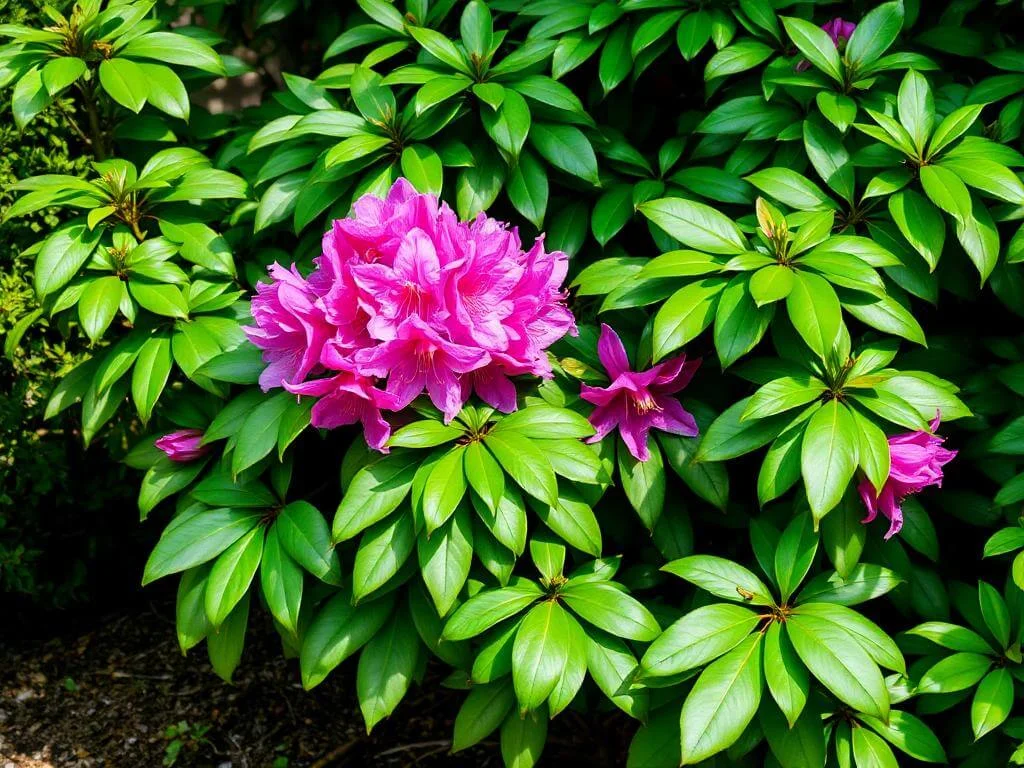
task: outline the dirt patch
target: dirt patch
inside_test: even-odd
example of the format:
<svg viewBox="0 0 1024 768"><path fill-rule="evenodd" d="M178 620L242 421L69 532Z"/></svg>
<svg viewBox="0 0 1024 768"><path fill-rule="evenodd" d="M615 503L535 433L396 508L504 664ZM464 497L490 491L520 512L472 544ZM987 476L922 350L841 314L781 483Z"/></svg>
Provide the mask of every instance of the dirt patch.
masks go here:
<svg viewBox="0 0 1024 768"><path fill-rule="evenodd" d="M301 689L296 661L284 659L273 631L252 630L233 686L225 684L212 673L201 647L182 657L175 642L172 605L162 605L136 615L115 618L94 632L51 641L32 649L6 650L0 645L0 768L161 768L336 768L340 766L448 766L501 767L496 734L491 742L455 756L448 755L452 723L462 696L440 688L441 668L430 670L426 684L412 689L395 714L366 736L355 696L354 665L344 665L311 693ZM614 713L599 725L566 711L552 725L543 765L624 765L624 751L634 727ZM596 745L592 735L604 734L609 743Z"/></svg>

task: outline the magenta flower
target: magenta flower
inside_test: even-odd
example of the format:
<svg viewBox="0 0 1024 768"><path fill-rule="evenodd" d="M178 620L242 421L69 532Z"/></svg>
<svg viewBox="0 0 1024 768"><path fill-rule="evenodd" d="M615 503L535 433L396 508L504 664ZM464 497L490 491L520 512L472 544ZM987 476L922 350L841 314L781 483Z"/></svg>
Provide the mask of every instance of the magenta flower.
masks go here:
<svg viewBox="0 0 1024 768"><path fill-rule="evenodd" d="M842 53L845 49L847 43L857 26L854 22L844 21L841 17L837 17L820 27L828 34L836 48ZM803 59L796 67L797 71L805 71L811 67L810 63Z"/></svg>
<svg viewBox="0 0 1024 768"><path fill-rule="evenodd" d="M631 454L640 461L649 460L648 435L651 428L693 438L699 431L693 416L683 408L678 399L672 396L687 385L700 365L700 359L689 361L682 355L662 362L643 372L631 371L624 346L615 331L603 323L598 346L598 355L611 380L610 386L606 388L592 387L585 384L581 385L581 398L597 406L589 418L597 433L586 441L592 443L602 439L616 427Z"/></svg>
<svg viewBox="0 0 1024 768"><path fill-rule="evenodd" d="M210 446L201 445L204 430L194 429L182 429L163 436L155 441L155 446L166 454L171 461L182 463L193 461L203 456L210 450Z"/></svg>
<svg viewBox="0 0 1024 768"><path fill-rule="evenodd" d="M837 17L821 26L822 28L830 37L837 48L841 51L845 50L845 45L852 35L857 25L853 22L844 21L841 17Z"/></svg>
<svg viewBox="0 0 1024 768"><path fill-rule="evenodd" d="M269 365L260 375L259 384L264 391L287 384L299 383L317 367L323 345L333 336L333 329L326 319L323 308L315 304L318 298L307 281L303 279L294 266L289 270L275 263L268 269L275 282L268 284L260 282L257 286L257 295L253 298L251 312L258 325L244 329L252 342L263 351L263 360Z"/></svg>
<svg viewBox="0 0 1024 768"><path fill-rule="evenodd" d="M264 389L284 385L289 391L322 399L313 410L313 425L330 426L362 422L369 443L382 450L388 430L380 410L401 410L424 391L450 422L473 392L487 403L507 413L518 406L513 376L552 376L546 349L576 326L562 287L569 266L566 254L545 251L541 237L525 252L516 229L481 214L471 222L460 222L453 211L431 195L418 194L408 182L400 178L383 199L367 194L353 204L353 217L335 221L323 238L322 251L309 278L275 264L271 269L272 285L260 285L251 310L256 324L246 331L268 365L259 379Z"/></svg>
<svg viewBox="0 0 1024 768"><path fill-rule="evenodd" d="M394 399L392 410L399 410L409 405L425 388L433 404L444 413L446 424L458 414L464 402L459 376L481 367L489 361L488 353L480 349L456 344L443 338L438 332L416 315L411 315L398 327L396 337L371 348L360 350L355 359L360 369L372 375L388 378L387 391Z"/></svg>
<svg viewBox="0 0 1024 768"><path fill-rule="evenodd" d="M382 417L381 408L393 408L394 398L387 393L373 387L373 380L350 371L343 371L330 378L309 381L296 385L285 384L287 391L297 394L315 396L320 398L313 406L311 414L311 424L318 428L331 429L360 422L362 426L367 445L384 453L388 452L386 445L391 433L390 424Z"/></svg>
<svg viewBox="0 0 1024 768"><path fill-rule="evenodd" d="M943 466L953 459L958 453L941 447L944 439L935 434L940 422L938 413L930 425L930 432L918 431L891 436L888 440L891 460L890 474L879 494L866 478L857 488L869 513L862 522L866 524L874 520L880 510L890 522L890 527L884 538L889 539L901 530L903 523L901 503L908 495L919 492L930 485L942 486Z"/></svg>

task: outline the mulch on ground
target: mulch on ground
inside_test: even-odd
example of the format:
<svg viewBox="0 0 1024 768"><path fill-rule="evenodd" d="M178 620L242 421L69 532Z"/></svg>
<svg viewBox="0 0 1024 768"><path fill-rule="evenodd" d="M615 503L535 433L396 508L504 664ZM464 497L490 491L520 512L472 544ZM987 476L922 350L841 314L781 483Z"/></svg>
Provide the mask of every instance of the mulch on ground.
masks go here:
<svg viewBox="0 0 1024 768"><path fill-rule="evenodd" d="M453 720L463 695L438 686L443 669L430 670L426 684L412 689L395 714L366 736L355 695L354 665L344 665L311 693L300 688L297 661L284 659L274 631L251 629L243 659L231 686L214 676L201 646L184 658L177 647L173 623L173 605L157 605L136 614L112 618L100 628L83 634L68 630L67 637L20 649L0 648L0 768L161 768L311 768L419 766L501 767L497 738L454 756L448 754ZM606 722L585 721L570 710L554 721L541 765L623 766L625 747L635 726L613 714Z"/></svg>

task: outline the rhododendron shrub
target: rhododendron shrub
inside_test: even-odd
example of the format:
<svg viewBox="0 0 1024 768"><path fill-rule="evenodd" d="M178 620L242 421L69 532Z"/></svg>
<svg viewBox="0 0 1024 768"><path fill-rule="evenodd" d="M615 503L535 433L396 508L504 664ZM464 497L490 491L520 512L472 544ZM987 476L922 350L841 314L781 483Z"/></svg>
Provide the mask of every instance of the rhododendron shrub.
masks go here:
<svg viewBox="0 0 1024 768"><path fill-rule="evenodd" d="M611 766L1023 765L1024 532L1023 277L1024 12L1018 2L601 2L366 0L336 6L272 4L245 31L291 68L260 107L203 118L176 79L239 74L243 67L210 30L158 31L149 4L88 5L50 31L1 26L0 84L9 85L19 124L58 98L102 119L98 135L78 125L96 162L92 176L26 178L7 218L54 205L72 210L36 251L38 314L91 341L91 358L58 384L49 411L80 406L85 441L116 417L136 441L123 460L144 471L138 503L147 527L162 530L142 580L177 579L176 630L183 652L203 644L216 674L231 681L252 625L272 625L309 694L341 665L352 667L365 726L408 717L409 690L444 682L454 703L450 750L491 749L510 767L604 755ZM207 13L230 39L235 14Z"/></svg>

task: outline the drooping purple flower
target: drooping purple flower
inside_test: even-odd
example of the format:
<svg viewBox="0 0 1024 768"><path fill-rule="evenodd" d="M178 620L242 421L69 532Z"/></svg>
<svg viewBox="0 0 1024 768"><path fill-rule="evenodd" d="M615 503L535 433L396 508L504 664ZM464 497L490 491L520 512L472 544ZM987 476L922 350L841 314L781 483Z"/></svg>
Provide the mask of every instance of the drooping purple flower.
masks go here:
<svg viewBox="0 0 1024 768"><path fill-rule="evenodd" d="M854 22L844 21L841 17L836 17L820 27L828 34L836 48L842 53L845 49L846 45L857 26ZM805 71L811 67L810 63L803 59L796 67L797 71Z"/></svg>
<svg viewBox="0 0 1024 768"><path fill-rule="evenodd" d="M203 430L195 429L181 429L163 436L155 441L155 446L166 454L171 461L182 463L194 461L207 453L211 447L202 445Z"/></svg>
<svg viewBox="0 0 1024 768"><path fill-rule="evenodd" d="M902 502L906 497L932 485L941 486L943 475L943 466L953 459L958 453L941 447L945 439L934 434L941 422L938 413L930 425L930 433L921 430L892 436L888 439L891 463L890 473L879 493L866 478L857 487L868 513L862 522L866 524L874 520L879 511L890 521L890 527L884 538L888 539L900 531L903 525Z"/></svg>
<svg viewBox="0 0 1024 768"><path fill-rule="evenodd" d="M684 409L677 398L672 396L687 385L700 365L700 359L687 361L685 354L666 360L643 372L631 371L623 343L613 329L603 323L598 345L598 355L611 380L610 386L603 388L581 385L581 398L597 406L588 419L597 431L587 442L598 442L617 427L624 442L631 454L641 462L650 459L647 443L650 429L691 437L698 435L698 427L692 415Z"/></svg>

